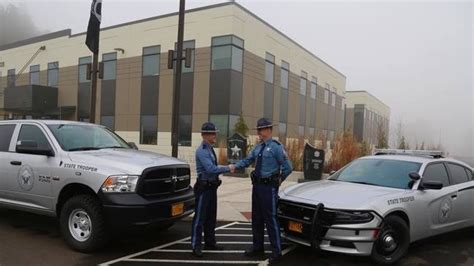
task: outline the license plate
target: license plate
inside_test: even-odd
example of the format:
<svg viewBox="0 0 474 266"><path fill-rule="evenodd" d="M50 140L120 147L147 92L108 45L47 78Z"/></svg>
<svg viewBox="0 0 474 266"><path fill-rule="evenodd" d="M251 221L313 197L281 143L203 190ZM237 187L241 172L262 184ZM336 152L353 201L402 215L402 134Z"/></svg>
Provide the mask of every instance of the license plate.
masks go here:
<svg viewBox="0 0 474 266"><path fill-rule="evenodd" d="M183 214L184 210L184 203L176 203L178 204L173 204L171 207L171 216L175 216Z"/></svg>
<svg viewBox="0 0 474 266"><path fill-rule="evenodd" d="M288 228L290 231L299 232L297 233L302 233L303 229L303 227L302 223L291 221L290 220L288 224Z"/></svg>

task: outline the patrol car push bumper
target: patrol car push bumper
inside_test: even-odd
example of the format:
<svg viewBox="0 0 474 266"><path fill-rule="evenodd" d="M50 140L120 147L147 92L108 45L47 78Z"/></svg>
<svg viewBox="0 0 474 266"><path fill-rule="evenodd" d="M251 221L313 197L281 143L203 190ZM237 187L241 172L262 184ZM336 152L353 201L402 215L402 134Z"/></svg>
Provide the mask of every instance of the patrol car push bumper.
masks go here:
<svg viewBox="0 0 474 266"><path fill-rule="evenodd" d="M383 222L383 218L375 212L371 211L350 211L325 208L323 204L319 204L315 206L286 201L280 201L278 213L280 225L283 229L282 236L292 242L322 250L330 251L354 255L366 256L371 254L373 245L377 238Z"/></svg>
<svg viewBox="0 0 474 266"><path fill-rule="evenodd" d="M187 190L178 194L161 197L147 198L135 193L107 193L99 192L99 197L103 204L103 209L107 220L110 225L120 227L124 226L137 225L164 224L178 220L190 215L194 212L195 200L193 191L190 186Z"/></svg>

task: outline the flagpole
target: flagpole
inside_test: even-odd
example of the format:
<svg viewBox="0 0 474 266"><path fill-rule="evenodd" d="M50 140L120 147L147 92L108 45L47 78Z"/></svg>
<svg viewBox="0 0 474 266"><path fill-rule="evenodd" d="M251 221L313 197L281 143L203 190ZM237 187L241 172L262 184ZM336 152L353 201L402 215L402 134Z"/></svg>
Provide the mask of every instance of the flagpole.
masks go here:
<svg viewBox="0 0 474 266"><path fill-rule="evenodd" d="M178 36L176 56L176 65L173 100L172 128L172 156L178 158L178 148L179 126L179 118L180 96L181 83L182 55L183 46L184 24L185 0L180 0L179 12L178 27Z"/></svg>
<svg viewBox="0 0 474 266"><path fill-rule="evenodd" d="M97 89L98 59L98 52L99 48L97 46L97 52L94 52L93 55L92 71L91 80L91 98L90 105L91 103L90 110L90 117L89 121L94 124L95 123L96 113L96 103Z"/></svg>

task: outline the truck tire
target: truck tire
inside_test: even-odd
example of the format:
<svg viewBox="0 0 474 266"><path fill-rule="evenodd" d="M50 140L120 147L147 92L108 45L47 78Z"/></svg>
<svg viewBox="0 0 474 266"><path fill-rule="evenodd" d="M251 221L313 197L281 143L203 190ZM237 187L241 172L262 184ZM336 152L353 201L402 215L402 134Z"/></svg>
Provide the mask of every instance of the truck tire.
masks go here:
<svg viewBox="0 0 474 266"><path fill-rule="evenodd" d="M410 233L409 228L407 224L403 219L398 216L392 215L385 218L381 231L380 231L377 239L374 243L371 256L372 260L378 264L392 264L397 262L404 256L408 249L410 244Z"/></svg>
<svg viewBox="0 0 474 266"><path fill-rule="evenodd" d="M108 235L106 229L106 225L100 202L93 196L89 195L77 195L66 201L62 208L60 216L60 225L61 233L66 242L75 250L86 253L94 251L104 246L108 239Z"/></svg>

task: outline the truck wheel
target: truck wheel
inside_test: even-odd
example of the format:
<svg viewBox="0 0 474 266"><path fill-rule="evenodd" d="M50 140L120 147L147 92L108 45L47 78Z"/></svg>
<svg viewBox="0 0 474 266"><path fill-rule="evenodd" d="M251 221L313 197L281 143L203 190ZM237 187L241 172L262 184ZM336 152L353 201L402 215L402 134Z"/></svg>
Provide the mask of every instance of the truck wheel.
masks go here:
<svg viewBox="0 0 474 266"><path fill-rule="evenodd" d="M397 216L392 215L385 218L383 226L379 234L378 238L375 242L372 251L371 258L378 264L391 264L395 263L403 257L408 249L410 242L410 235L409 228L406 222L401 218Z"/></svg>
<svg viewBox="0 0 474 266"><path fill-rule="evenodd" d="M90 252L98 249L104 246L108 238L104 216L102 212L101 205L97 199L90 195L79 195L73 197L66 201L62 208L60 218L60 227L63 237L70 246L74 249L81 252Z"/></svg>

